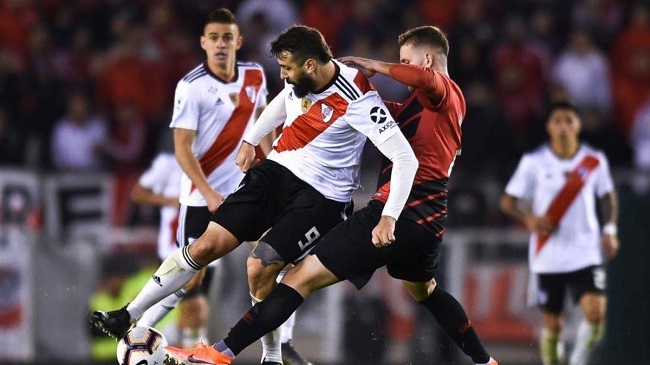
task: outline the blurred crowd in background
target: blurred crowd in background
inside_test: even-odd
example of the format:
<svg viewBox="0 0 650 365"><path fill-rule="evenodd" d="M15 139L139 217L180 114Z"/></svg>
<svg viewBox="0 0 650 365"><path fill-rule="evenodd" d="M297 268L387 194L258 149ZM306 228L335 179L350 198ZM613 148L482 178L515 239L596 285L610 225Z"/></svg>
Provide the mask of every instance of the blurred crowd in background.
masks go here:
<svg viewBox="0 0 650 365"><path fill-rule="evenodd" d="M579 107L583 119L583 139L604 150L613 166L650 169L650 1L610 0L366 0L362 1L330 0L0 0L0 165L14 165L46 171L107 171L115 173L141 171L167 138L174 87L179 78L205 58L198 42L205 15L215 8L225 6L235 11L245 40L238 59L258 62L266 68L271 98L282 86L277 65L268 52L268 42L288 26L299 22L322 30L335 56L356 55L398 62L397 34L419 24L435 24L449 34L451 46L449 72L466 94L468 110L464 127L463 155L456 169L507 176L522 153L535 147L544 140L543 122L545 106L557 99L569 99ZM386 100L400 100L408 91L402 86L378 77L371 80Z"/></svg>
<svg viewBox="0 0 650 365"><path fill-rule="evenodd" d="M356 55L399 63L397 36L405 30L423 24L437 25L448 34L450 42L449 73L465 93L468 111L463 126L463 149L450 182L450 226L512 226L498 211L497 199L523 152L534 149L546 140L544 126L548 104L567 99L577 106L583 119L582 139L607 153L613 171L650 171L650 0L197 0L0 0L0 169L15 167L47 174L55 172L104 172L133 182L159 150L171 150L170 120L175 86L179 79L206 58L199 41L206 15L216 8L227 7L235 11L244 40L237 59L258 62L266 69L270 100L283 86L276 60L269 55L269 42L290 25L300 23L318 28L325 36L335 56ZM402 101L408 94L406 87L378 74L370 79L385 100ZM372 194L374 186L368 186L363 193ZM119 206L117 216L130 209ZM356 202L362 207L369 196ZM113 219L123 223L131 218ZM364 173L376 179L376 173Z"/></svg>

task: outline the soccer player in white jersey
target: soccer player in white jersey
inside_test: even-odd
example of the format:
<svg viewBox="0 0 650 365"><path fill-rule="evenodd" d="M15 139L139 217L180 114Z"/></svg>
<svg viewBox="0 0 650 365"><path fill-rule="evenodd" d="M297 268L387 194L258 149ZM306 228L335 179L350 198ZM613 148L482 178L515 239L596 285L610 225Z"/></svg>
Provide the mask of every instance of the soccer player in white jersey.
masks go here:
<svg viewBox="0 0 650 365"><path fill-rule="evenodd" d="M192 244L205 230L213 214L226 196L236 188L244 175L234 162L245 131L250 127L266 105L267 88L263 70L258 64L236 61L236 53L243 43L234 14L223 7L208 15L201 40L201 47L206 53L206 61L189 72L178 82L175 94L171 127L173 131L176 158L183 170L181 181L179 223L177 238L180 247ZM212 272L204 269L183 289L155 305L161 314L165 308L173 308L183 295L195 295L197 290L206 295L211 280L202 280L213 276ZM272 141L269 137L262 146L264 153L268 153ZM186 342L193 344L206 334L195 333L194 339ZM161 316L157 316L142 324L149 325Z"/></svg>
<svg viewBox="0 0 650 365"><path fill-rule="evenodd" d="M579 304L585 317L578 330L575 348L571 357L571 364L586 364L589 348L602 337L606 303L605 288L606 282L605 261L615 256L619 246L616 223L618 214L618 202L605 154L579 141L581 122L576 109L569 103L563 102L552 105L546 126L550 141L534 151L524 155L506 187L500 203L503 212L525 224L531 232L529 251L529 265L532 273L531 300L541 309L544 326L540 342L540 351L545 365L558 364L561 360L561 347L562 313L565 294L568 288L574 302ZM603 225L599 227L596 196L599 200ZM529 201L530 208L523 207L519 200Z"/></svg>
<svg viewBox="0 0 650 365"><path fill-rule="evenodd" d="M418 164L412 150L374 88L361 72L335 61L324 39L318 30L304 26L293 26L271 43L271 53L276 57L281 69L281 77L287 81L285 88L268 106L246 136L237 156L237 163L247 174L235 192L229 195L213 216L207 230L194 244L180 249L164 262L156 273L158 281L150 280L136 298L123 309L107 313L95 312L96 322L109 332L120 334L155 302L179 289L197 272L210 262L223 256L247 240L260 240L251 256L256 265L249 263L248 269L252 292L258 300L264 299L276 284L274 279L285 265L301 259L325 233L344 220L351 210L352 193L359 185L359 165L364 144L368 138L388 158L394 163L390 193L381 218L373 232L373 239L384 244L393 241L395 222L406 201ZM272 151L263 162L251 168L254 157L254 148L262 138L282 124L284 128ZM282 363L279 354L266 354L265 363Z"/></svg>
<svg viewBox="0 0 650 365"><path fill-rule="evenodd" d="M150 166L139 178L132 190L131 198L135 203L160 207L160 223L157 246L157 252L160 259L164 260L178 248L176 238L178 223L180 183L183 172L179 165L173 152L163 151L157 154ZM184 346L181 334L197 333L201 331L207 319L208 304L203 295L184 296L180 304L180 311L178 321L162 329L168 342ZM154 327L159 319L160 312L149 309L139 320L140 325ZM162 305L162 315L172 309ZM159 304L151 308L157 308Z"/></svg>
<svg viewBox="0 0 650 365"><path fill-rule="evenodd" d="M206 20L200 42L206 54L206 60L189 72L178 82L175 94L173 114L170 126L173 130L175 157L183 171L177 182L180 205L176 241L180 247L189 245L205 231L212 214L221 203L225 196L234 190L244 175L234 162L244 134L266 105L266 82L262 68L256 64L236 61L236 53L243 42L235 17L228 9L222 8L211 13ZM188 285L155 304L139 319L138 324L152 327L180 302L183 297L190 296L202 307L208 306L204 295L210 282L204 279L206 271L202 270ZM187 341L193 345L204 330L193 333ZM265 154L270 150L272 139L268 138L261 146ZM202 322L207 326L207 317Z"/></svg>

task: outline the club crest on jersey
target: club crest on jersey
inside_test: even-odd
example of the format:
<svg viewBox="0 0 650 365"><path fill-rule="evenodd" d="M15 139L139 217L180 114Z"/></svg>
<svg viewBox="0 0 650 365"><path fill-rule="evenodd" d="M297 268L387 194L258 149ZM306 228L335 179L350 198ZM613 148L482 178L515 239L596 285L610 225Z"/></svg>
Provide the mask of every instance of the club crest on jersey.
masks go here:
<svg viewBox="0 0 650 365"><path fill-rule="evenodd" d="M301 101L301 109L303 113L305 113L310 109L312 105L312 101L310 99L306 98L302 98Z"/></svg>
<svg viewBox="0 0 650 365"><path fill-rule="evenodd" d="M230 93L229 95L230 99L236 108L239 104L239 93Z"/></svg>
<svg viewBox="0 0 650 365"><path fill-rule="evenodd" d="M331 119L333 115L333 108L325 104L322 104L321 109L321 116L323 120L324 123L328 123Z"/></svg>
<svg viewBox="0 0 650 365"><path fill-rule="evenodd" d="M256 92L256 91L254 86L248 86L246 87L245 88L245 92L247 96L251 103L255 104Z"/></svg>

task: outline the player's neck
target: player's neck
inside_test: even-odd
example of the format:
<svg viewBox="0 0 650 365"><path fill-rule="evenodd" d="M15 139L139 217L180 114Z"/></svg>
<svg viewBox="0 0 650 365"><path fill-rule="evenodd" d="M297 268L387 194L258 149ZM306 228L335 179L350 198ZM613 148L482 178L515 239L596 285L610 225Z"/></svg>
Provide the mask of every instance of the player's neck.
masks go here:
<svg viewBox="0 0 650 365"><path fill-rule="evenodd" d="M336 67L333 61L331 60L327 63L319 67L319 72L315 76L315 90L321 90L325 86L329 84L336 75Z"/></svg>
<svg viewBox="0 0 650 365"><path fill-rule="evenodd" d="M438 57L435 57L435 62L432 62L431 67L434 70L442 73L449 77L448 67L447 66L448 62L447 61L447 57L440 56L436 56Z"/></svg>
<svg viewBox="0 0 650 365"><path fill-rule="evenodd" d="M559 157L563 159L569 159L575 156L578 151L579 147L579 141L568 141L564 142L560 141L551 141L551 147L554 153Z"/></svg>
<svg viewBox="0 0 650 365"><path fill-rule="evenodd" d="M226 65L216 65L210 62L207 62L207 65L211 72L219 78L228 82L232 81L236 73L235 62L234 60Z"/></svg>
<svg viewBox="0 0 650 365"><path fill-rule="evenodd" d="M443 66L436 66L432 67L434 70L444 74L444 75L449 76L449 73L445 63L445 65Z"/></svg>

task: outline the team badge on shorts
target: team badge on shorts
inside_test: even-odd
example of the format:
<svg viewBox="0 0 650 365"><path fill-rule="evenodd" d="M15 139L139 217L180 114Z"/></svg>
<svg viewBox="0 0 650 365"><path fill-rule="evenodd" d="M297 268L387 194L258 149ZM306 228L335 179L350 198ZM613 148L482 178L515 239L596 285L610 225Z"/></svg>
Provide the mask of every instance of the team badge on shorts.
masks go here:
<svg viewBox="0 0 650 365"><path fill-rule="evenodd" d="M305 113L311 108L312 102L310 99L306 98L302 98L301 101L301 108L303 113Z"/></svg>
<svg viewBox="0 0 650 365"><path fill-rule="evenodd" d="M239 93L230 93L229 95L230 99L236 108L239 104Z"/></svg>

